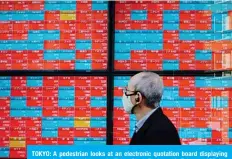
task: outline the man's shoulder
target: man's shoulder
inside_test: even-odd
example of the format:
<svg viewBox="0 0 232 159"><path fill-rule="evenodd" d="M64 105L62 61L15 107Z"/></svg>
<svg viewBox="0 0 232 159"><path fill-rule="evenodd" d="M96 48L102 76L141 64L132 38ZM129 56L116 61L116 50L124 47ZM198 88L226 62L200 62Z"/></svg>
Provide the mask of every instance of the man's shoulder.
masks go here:
<svg viewBox="0 0 232 159"><path fill-rule="evenodd" d="M159 117L155 119L156 118L153 118L151 123L151 127L153 131L161 130L165 131L166 130L172 131L170 130L176 130L176 128L172 122L165 114L161 114L160 116L159 114Z"/></svg>

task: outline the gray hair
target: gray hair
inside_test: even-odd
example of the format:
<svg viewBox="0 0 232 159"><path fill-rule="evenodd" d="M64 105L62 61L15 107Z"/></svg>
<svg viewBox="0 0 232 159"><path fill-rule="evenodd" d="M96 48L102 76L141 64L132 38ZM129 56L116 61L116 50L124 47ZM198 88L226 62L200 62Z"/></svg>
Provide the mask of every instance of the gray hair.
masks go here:
<svg viewBox="0 0 232 159"><path fill-rule="evenodd" d="M158 107L160 103L162 97L163 91L163 82L159 75L155 73L151 72L141 72L139 78L140 76L140 80L137 80L137 81L134 86L136 91L142 92L141 93L146 99L145 98L146 105L152 108Z"/></svg>

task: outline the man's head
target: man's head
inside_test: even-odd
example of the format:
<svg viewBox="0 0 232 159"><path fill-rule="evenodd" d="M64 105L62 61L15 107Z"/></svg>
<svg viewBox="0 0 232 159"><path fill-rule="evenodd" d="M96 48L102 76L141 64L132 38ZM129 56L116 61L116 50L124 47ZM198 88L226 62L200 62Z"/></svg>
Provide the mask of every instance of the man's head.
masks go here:
<svg viewBox="0 0 232 159"><path fill-rule="evenodd" d="M144 111L158 107L163 93L163 84L162 80L158 74L151 72L142 72L133 76L128 83L128 85L125 89L123 93L123 105L125 110L129 113L141 113Z"/></svg>

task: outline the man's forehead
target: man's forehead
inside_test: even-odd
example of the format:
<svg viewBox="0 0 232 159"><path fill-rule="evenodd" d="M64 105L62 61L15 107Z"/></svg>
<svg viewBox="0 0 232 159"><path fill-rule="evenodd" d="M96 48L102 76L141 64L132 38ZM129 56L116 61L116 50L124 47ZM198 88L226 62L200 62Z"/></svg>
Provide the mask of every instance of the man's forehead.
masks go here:
<svg viewBox="0 0 232 159"><path fill-rule="evenodd" d="M132 88L133 87L134 87L136 83L139 83L137 82L141 79L142 73L140 73L135 75L129 80L128 85L128 87Z"/></svg>
<svg viewBox="0 0 232 159"><path fill-rule="evenodd" d="M129 80L127 86L127 88L133 88L134 86L131 80Z"/></svg>

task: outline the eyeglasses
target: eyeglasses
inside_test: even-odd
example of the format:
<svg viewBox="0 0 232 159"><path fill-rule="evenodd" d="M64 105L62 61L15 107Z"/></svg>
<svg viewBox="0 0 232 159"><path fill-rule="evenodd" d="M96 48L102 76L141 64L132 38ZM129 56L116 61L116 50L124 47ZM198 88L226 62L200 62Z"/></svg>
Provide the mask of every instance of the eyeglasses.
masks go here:
<svg viewBox="0 0 232 159"><path fill-rule="evenodd" d="M123 92L126 96L130 96L138 94L136 93L140 91L132 91L127 89L127 87L125 87L123 88ZM129 93L126 92L133 92L128 94Z"/></svg>

